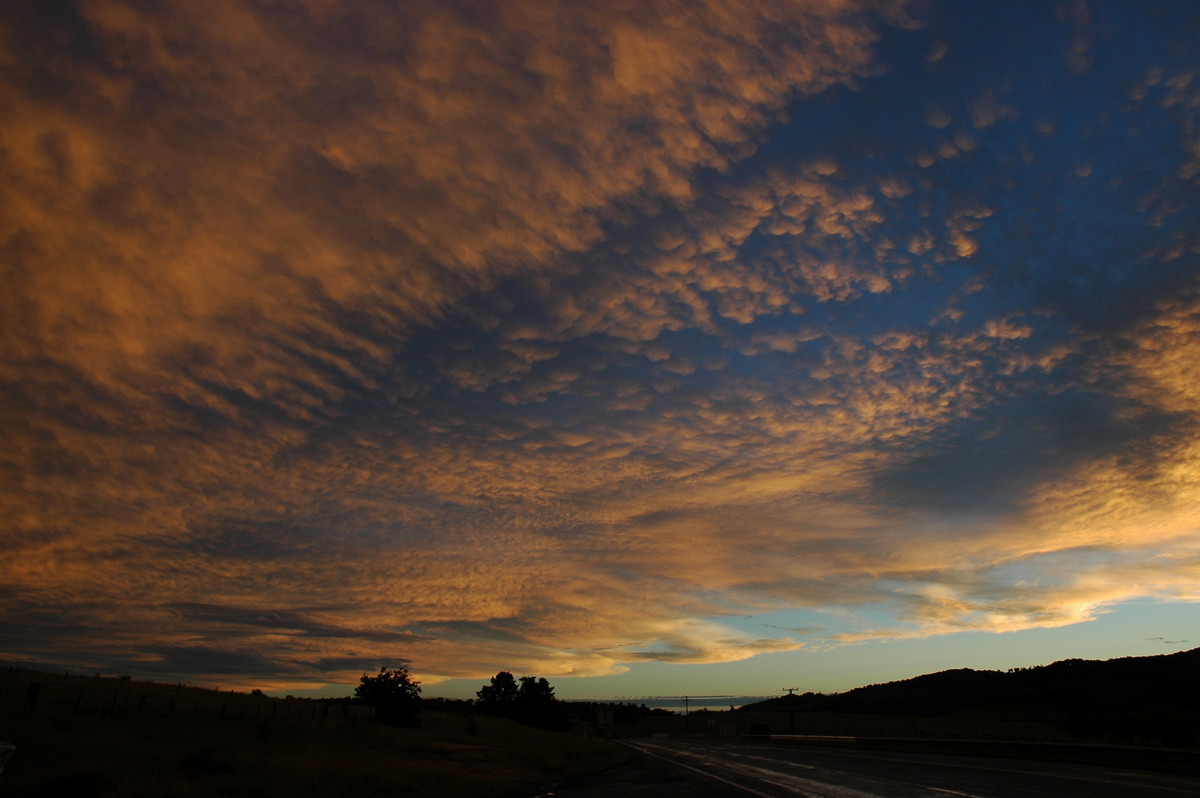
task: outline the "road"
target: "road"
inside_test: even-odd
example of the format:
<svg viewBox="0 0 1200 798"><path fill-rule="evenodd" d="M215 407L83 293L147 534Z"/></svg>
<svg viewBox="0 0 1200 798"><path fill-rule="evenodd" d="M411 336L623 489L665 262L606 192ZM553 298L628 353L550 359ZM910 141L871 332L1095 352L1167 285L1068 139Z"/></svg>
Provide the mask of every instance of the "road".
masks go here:
<svg viewBox="0 0 1200 798"><path fill-rule="evenodd" d="M610 794L672 796L699 795L829 798L1027 798L1177 798L1200 795L1200 779L1089 766L1006 759L872 751L734 741L708 742L664 740L624 741L642 753L648 778L622 771L619 783L583 785L548 793L563 798L585 798Z"/></svg>

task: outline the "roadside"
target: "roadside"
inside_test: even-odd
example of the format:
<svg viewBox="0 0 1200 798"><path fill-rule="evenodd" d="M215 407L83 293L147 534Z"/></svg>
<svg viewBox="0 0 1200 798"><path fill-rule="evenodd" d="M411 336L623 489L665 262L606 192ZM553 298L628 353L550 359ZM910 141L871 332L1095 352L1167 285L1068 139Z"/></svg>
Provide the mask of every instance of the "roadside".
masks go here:
<svg viewBox="0 0 1200 798"><path fill-rule="evenodd" d="M711 778L639 752L632 751L626 762L608 770L588 776L562 780L535 794L536 798L610 798L615 795L624 798L692 798L703 795L707 798L747 798L748 792L724 784Z"/></svg>

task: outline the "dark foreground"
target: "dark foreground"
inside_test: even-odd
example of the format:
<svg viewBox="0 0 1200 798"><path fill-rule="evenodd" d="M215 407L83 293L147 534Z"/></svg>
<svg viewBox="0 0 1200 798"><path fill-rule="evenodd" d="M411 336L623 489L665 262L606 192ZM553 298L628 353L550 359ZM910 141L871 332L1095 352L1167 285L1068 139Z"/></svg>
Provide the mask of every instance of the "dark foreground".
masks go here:
<svg viewBox="0 0 1200 798"><path fill-rule="evenodd" d="M618 795L639 798L682 798L686 796L760 796L808 796L812 798L942 798L947 795L971 798L1175 798L1200 795L1200 779L1106 767L994 758L856 750L743 741L713 742L653 740L628 742L638 753L635 760L587 782L565 783L543 794L563 798L599 798Z"/></svg>

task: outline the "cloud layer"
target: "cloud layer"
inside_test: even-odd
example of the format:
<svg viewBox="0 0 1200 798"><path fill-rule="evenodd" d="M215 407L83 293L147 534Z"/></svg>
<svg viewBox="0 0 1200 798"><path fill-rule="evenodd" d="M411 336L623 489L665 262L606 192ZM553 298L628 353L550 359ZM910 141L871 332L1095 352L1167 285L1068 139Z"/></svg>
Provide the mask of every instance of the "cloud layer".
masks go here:
<svg viewBox="0 0 1200 798"><path fill-rule="evenodd" d="M1195 601L1200 552L1196 384L1200 384L1199 89L1187 10L1140 11L1115 3L982 10L883 2L546 4L342 3L156 5L101 0L0 11L0 207L4 472L0 622L8 658L282 685L347 682L380 664L406 664L427 679L485 676L503 668L560 676L610 673L636 661L721 662L813 644L1074 624L1133 597ZM869 613L886 623L757 635L725 620L795 608Z"/></svg>

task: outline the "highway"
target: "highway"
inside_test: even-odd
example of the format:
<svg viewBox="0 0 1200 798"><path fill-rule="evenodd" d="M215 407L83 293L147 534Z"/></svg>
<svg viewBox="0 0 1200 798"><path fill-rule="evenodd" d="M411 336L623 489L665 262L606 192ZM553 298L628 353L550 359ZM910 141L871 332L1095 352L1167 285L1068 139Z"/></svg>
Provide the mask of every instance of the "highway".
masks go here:
<svg viewBox="0 0 1200 798"><path fill-rule="evenodd" d="M741 795L768 798L803 796L810 798L1014 798L1179 798L1200 795L1200 779L1101 767L1008 759L873 751L741 741L624 740L657 765L670 764L690 786L667 790L659 783L659 794ZM713 789L698 793L706 778ZM566 796L587 794L568 791L557 794Z"/></svg>

